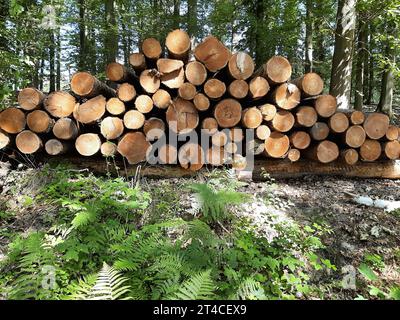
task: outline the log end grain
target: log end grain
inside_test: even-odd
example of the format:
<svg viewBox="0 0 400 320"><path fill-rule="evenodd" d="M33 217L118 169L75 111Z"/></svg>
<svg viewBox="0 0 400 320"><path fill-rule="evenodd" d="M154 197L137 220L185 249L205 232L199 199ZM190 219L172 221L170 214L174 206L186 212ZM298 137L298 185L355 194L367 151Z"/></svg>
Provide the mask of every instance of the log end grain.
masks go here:
<svg viewBox="0 0 400 320"><path fill-rule="evenodd" d="M230 128L235 126L239 123L241 119L242 109L241 104L237 101L233 99L224 99L219 102L216 106L214 112L214 117L217 121L220 127L225 128Z"/></svg>

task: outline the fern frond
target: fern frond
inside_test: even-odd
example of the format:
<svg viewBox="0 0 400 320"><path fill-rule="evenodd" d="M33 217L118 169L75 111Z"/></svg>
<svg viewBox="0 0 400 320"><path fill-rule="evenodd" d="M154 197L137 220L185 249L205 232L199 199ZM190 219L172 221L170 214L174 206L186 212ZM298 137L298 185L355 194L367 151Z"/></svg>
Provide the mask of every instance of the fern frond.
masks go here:
<svg viewBox="0 0 400 320"><path fill-rule="evenodd" d="M205 300L210 299L214 296L214 292L216 288L211 278L211 270L206 270L208 271L203 272L191 277L190 279L184 282L178 292L173 295L171 299L190 300Z"/></svg>
<svg viewBox="0 0 400 320"><path fill-rule="evenodd" d="M95 284L97 278L97 274L93 274L73 282L72 282L68 287L66 291L70 294L67 295L62 297L63 300L84 300L90 295L91 289Z"/></svg>
<svg viewBox="0 0 400 320"><path fill-rule="evenodd" d="M240 284L236 293L234 297L232 298L236 299L247 300L251 300L266 299L265 293L264 290L259 282L254 280L253 278L247 278L241 283Z"/></svg>

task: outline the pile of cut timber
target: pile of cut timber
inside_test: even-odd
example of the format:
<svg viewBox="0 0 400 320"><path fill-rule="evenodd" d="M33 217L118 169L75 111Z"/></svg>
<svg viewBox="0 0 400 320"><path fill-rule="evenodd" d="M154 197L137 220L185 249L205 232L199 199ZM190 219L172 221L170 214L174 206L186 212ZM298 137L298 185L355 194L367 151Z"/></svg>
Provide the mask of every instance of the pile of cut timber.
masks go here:
<svg viewBox="0 0 400 320"><path fill-rule="evenodd" d="M329 163L339 159L350 166L360 161L374 161L380 159L398 159L400 155L399 128L390 124L388 116L380 113L365 113L358 111L341 112L337 110L336 97L323 93L324 83L317 73L309 73L292 80L292 66L286 58L274 55L256 70L253 59L245 52L233 53L214 36L207 37L191 51L191 40L184 30L175 30L169 33L165 41L165 48L154 38L144 39L140 52L130 54L129 66L114 62L105 67L108 85L87 72L77 72L72 77L69 91L57 91L46 94L35 88L26 88L20 91L18 97L18 107L11 107L0 112L0 149L17 150L24 154L34 154L44 149L47 154L55 156L70 152L76 152L85 157L101 154L107 157L122 156L132 165L147 160L150 154L157 155L159 163L168 164L178 163L185 169L198 170L205 164L218 166L229 163L238 167L242 166L245 155L263 155L270 158L288 158L292 163L302 158L312 159L321 163ZM207 143L180 141L174 145L168 141L172 131L181 136L201 132L207 137ZM245 139L249 129L254 135L253 140ZM166 143L162 145L155 143L166 137Z"/></svg>

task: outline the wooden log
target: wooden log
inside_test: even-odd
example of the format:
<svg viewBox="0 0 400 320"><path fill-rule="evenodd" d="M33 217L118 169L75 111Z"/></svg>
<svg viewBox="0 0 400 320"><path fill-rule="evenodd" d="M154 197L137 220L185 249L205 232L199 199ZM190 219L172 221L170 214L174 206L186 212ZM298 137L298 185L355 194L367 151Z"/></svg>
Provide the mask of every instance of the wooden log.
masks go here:
<svg viewBox="0 0 400 320"><path fill-rule="evenodd" d="M169 92L163 89L158 89L153 95L152 97L153 103L157 108L162 109L167 109L170 105L172 102Z"/></svg>
<svg viewBox="0 0 400 320"><path fill-rule="evenodd" d="M162 48L159 41L157 39L153 38L148 38L143 41L141 48L142 52L147 59L151 60L155 60L159 59L162 53Z"/></svg>
<svg viewBox="0 0 400 320"><path fill-rule="evenodd" d="M333 115L336 111L337 107L337 102L335 97L331 95L322 95L315 99L315 108L319 116L326 118L328 118Z"/></svg>
<svg viewBox="0 0 400 320"><path fill-rule="evenodd" d="M106 105L106 109L111 115L115 115L116 116L121 115L125 112L126 108L124 102L119 99L120 98L115 97L108 100L107 99Z"/></svg>
<svg viewBox="0 0 400 320"><path fill-rule="evenodd" d="M134 100L136 96L136 92L135 88L132 84L128 83L122 83L122 84L118 86L117 93L118 98L122 101L125 102L130 102Z"/></svg>
<svg viewBox="0 0 400 320"><path fill-rule="evenodd" d="M0 150L6 148L11 142L11 140L8 134L5 132L1 130L0 131Z"/></svg>
<svg viewBox="0 0 400 320"><path fill-rule="evenodd" d="M358 125L351 125L346 131L344 137L344 141L346 145L352 148L358 148L362 146L366 139L366 135L365 131L362 126Z"/></svg>
<svg viewBox="0 0 400 320"><path fill-rule="evenodd" d="M282 133L274 131L275 132L271 132L270 136L265 140L264 148L267 155L273 158L280 158L285 156L288 151L290 146L290 142L288 136Z"/></svg>
<svg viewBox="0 0 400 320"><path fill-rule="evenodd" d="M190 132L198 126L199 122L199 117L198 112L192 102L179 98L178 98L173 101L173 104L168 107L166 114L166 120L171 130L179 134L185 134Z"/></svg>
<svg viewBox="0 0 400 320"><path fill-rule="evenodd" d="M75 119L84 124L89 124L93 123L102 118L105 113L106 100L105 97L100 95L96 97L92 98L81 104L77 106L73 113Z"/></svg>
<svg viewBox="0 0 400 320"><path fill-rule="evenodd" d="M124 124L122 120L120 118L116 117L106 117L101 121L100 130L102 136L108 140L111 140L116 139L122 135L124 131Z"/></svg>
<svg viewBox="0 0 400 320"><path fill-rule="evenodd" d="M272 92L272 99L277 106L281 108L286 110L290 110L294 108L299 105L301 97L301 93L299 89L293 84L289 84L285 83L280 85Z"/></svg>
<svg viewBox="0 0 400 320"><path fill-rule="evenodd" d="M270 136L271 132L270 128L266 125L261 125L257 127L255 133L256 137L261 140L265 140Z"/></svg>
<svg viewBox="0 0 400 320"><path fill-rule="evenodd" d="M46 110L50 115L57 118L61 118L70 116L74 110L77 103L76 98L67 92L63 91L56 91L49 94L46 98L43 103Z"/></svg>
<svg viewBox="0 0 400 320"><path fill-rule="evenodd" d="M246 157L243 156L239 154L236 154L233 156L232 163L231 163L233 170L234 168L236 172L239 172L245 170L247 166L247 161Z"/></svg>
<svg viewBox="0 0 400 320"><path fill-rule="evenodd" d="M41 138L35 133L29 130L25 130L17 134L15 141L16 146L21 153L26 154L32 154L37 152L42 148L43 144Z"/></svg>
<svg viewBox="0 0 400 320"><path fill-rule="evenodd" d="M365 119L365 114L361 111L355 110L348 114L350 123L354 125L360 125L364 123Z"/></svg>
<svg viewBox="0 0 400 320"><path fill-rule="evenodd" d="M277 111L276 106L275 106L271 104L264 104L260 106L259 105L259 110L260 110L263 116L263 120L266 121L271 121L275 116Z"/></svg>
<svg viewBox="0 0 400 320"><path fill-rule="evenodd" d="M303 150L307 149L310 145L311 141L311 137L310 136L307 132L301 131L296 131L291 134L289 140L290 138L290 142L293 147L299 150Z"/></svg>
<svg viewBox="0 0 400 320"><path fill-rule="evenodd" d="M92 98L99 95L102 95L107 98L115 97L116 95L115 90L109 87L104 83L100 81L93 76L87 72L76 72L72 77L70 85L72 90L76 95L87 98Z"/></svg>
<svg viewBox="0 0 400 320"><path fill-rule="evenodd" d="M245 128L254 129L260 126L263 120L263 119L262 115L260 111L257 107L250 107L252 108L247 108L242 111L242 116L241 120L242 124Z"/></svg>
<svg viewBox="0 0 400 320"><path fill-rule="evenodd" d="M222 97L225 93L226 91L226 87L225 83L217 79L213 78L208 80L207 80L205 84L204 85L204 93L211 99L218 99Z"/></svg>
<svg viewBox="0 0 400 320"><path fill-rule="evenodd" d="M140 95L136 98L135 103L135 108L140 112L143 114L145 114L151 112L153 109L153 101L151 97L147 95Z"/></svg>
<svg viewBox="0 0 400 320"><path fill-rule="evenodd" d="M67 143L64 142L57 139L49 139L45 144L45 149L46 153L52 156L56 156L58 155L65 154L68 150L69 147Z"/></svg>
<svg viewBox="0 0 400 320"><path fill-rule="evenodd" d="M292 72L292 67L289 61L285 58L281 56L273 56L258 70L256 72L257 75L260 75L267 79L270 85L274 85L281 84L286 82L290 79Z"/></svg>
<svg viewBox="0 0 400 320"><path fill-rule="evenodd" d="M322 122L316 122L310 129L310 134L311 138L317 141L321 141L326 139L328 136L330 131L329 127L326 123Z"/></svg>
<svg viewBox="0 0 400 320"><path fill-rule="evenodd" d="M399 139L400 133L399 128L393 125L389 125L388 129L385 135L385 138L390 141L397 140Z"/></svg>
<svg viewBox="0 0 400 320"><path fill-rule="evenodd" d="M135 79L135 74L132 70L117 62L111 62L113 63L109 63L106 67L106 75L109 80L113 81L118 83L131 82Z"/></svg>
<svg viewBox="0 0 400 320"><path fill-rule="evenodd" d="M307 127L311 127L316 123L318 119L318 115L314 107L308 106L300 106L295 112L295 117L296 123L298 126Z"/></svg>
<svg viewBox="0 0 400 320"><path fill-rule="evenodd" d="M188 33L180 29L176 29L169 33L166 38L165 44L167 48L169 56L176 59L180 59L186 61L188 57L191 46L191 42Z"/></svg>
<svg viewBox="0 0 400 320"><path fill-rule="evenodd" d="M139 74L146 69L147 69L147 67L144 54L142 53L131 53L129 57L129 62L136 74Z"/></svg>
<svg viewBox="0 0 400 320"><path fill-rule="evenodd" d="M330 117L328 121L328 125L330 129L333 133L342 133L346 131L349 127L349 122L348 118L344 113L340 112L336 112L335 114Z"/></svg>
<svg viewBox="0 0 400 320"><path fill-rule="evenodd" d="M141 86L145 92L152 94L156 92L160 87L160 79L155 69L148 69L143 71L140 75L139 81Z"/></svg>
<svg viewBox="0 0 400 320"><path fill-rule="evenodd" d="M23 109L29 111L39 108L42 104L45 98L45 95L39 90L35 88L31 87L27 88L25 88L20 91L18 95L18 103L21 109Z"/></svg>
<svg viewBox="0 0 400 320"><path fill-rule="evenodd" d="M106 157L112 157L116 155L118 151L117 150L117 145L114 143L109 141L105 141L107 142L102 143L100 149L101 154Z"/></svg>
<svg viewBox="0 0 400 320"><path fill-rule="evenodd" d="M201 129L203 129L205 134L211 135L215 134L218 130L218 124L215 118L209 117L208 117L204 119L203 120L201 124Z"/></svg>
<svg viewBox="0 0 400 320"><path fill-rule="evenodd" d="M167 87L171 89L177 89L183 84L185 80L185 75L184 70L185 69L181 68L180 69L167 74L163 74L161 77L161 83Z"/></svg>
<svg viewBox="0 0 400 320"><path fill-rule="evenodd" d="M145 117L142 113L137 110L129 110L129 111L125 113L123 120L124 124L127 129L135 129L133 130L139 129L142 127L143 127L145 121Z"/></svg>
<svg viewBox="0 0 400 320"><path fill-rule="evenodd" d="M189 82L187 82L183 84L179 87L178 92L179 97L186 100L193 100L196 94L196 87L192 84Z"/></svg>
<svg viewBox="0 0 400 320"><path fill-rule="evenodd" d="M196 59L204 64L207 69L211 72L215 72L222 69L227 65L231 55L230 51L216 38L212 36L208 36L196 47L194 51L194 55Z"/></svg>
<svg viewBox="0 0 400 320"><path fill-rule="evenodd" d="M236 142L238 143L243 141L244 137L243 131L242 128L239 127L229 128L229 133L228 138L229 136L229 141Z"/></svg>
<svg viewBox="0 0 400 320"><path fill-rule="evenodd" d="M117 150L124 157L128 160L129 164L136 164L146 160L147 153L151 146L151 145L146 139L145 135L141 132L130 132L125 134L119 142Z"/></svg>
<svg viewBox="0 0 400 320"><path fill-rule="evenodd" d="M294 148L290 148L288 152L287 157L291 162L296 162L300 160L301 154L299 150Z"/></svg>
<svg viewBox="0 0 400 320"><path fill-rule="evenodd" d="M143 131L148 141L153 141L160 138L164 135L165 135L165 131L166 129L164 121L158 118L154 117L153 117L146 120L143 127Z"/></svg>
<svg viewBox="0 0 400 320"><path fill-rule="evenodd" d="M381 145L379 141L374 140L370 139L366 139L365 141L360 148L359 153L362 161L374 161L378 160L381 155L382 151Z"/></svg>
<svg viewBox="0 0 400 320"><path fill-rule="evenodd" d="M350 165L354 165L358 162L359 158L359 154L358 151L352 148L348 148L348 149L343 150L340 152L340 156L342 160L343 161L347 164Z"/></svg>
<svg viewBox="0 0 400 320"><path fill-rule="evenodd" d="M210 105L210 101L208 97L202 93L197 93L194 98L193 101L194 105L198 111L205 111L209 109Z"/></svg>
<svg viewBox="0 0 400 320"><path fill-rule="evenodd" d="M383 138L388 130L389 126L389 118L386 114L380 113L370 113L366 118L363 124L363 127L367 135L370 139L378 139Z"/></svg>
<svg viewBox="0 0 400 320"><path fill-rule="evenodd" d="M78 135L79 131L77 125L74 120L73 120L69 118L61 118L56 121L56 122L53 128L53 132L54 136L58 139L64 140L68 140L75 139Z"/></svg>
<svg viewBox="0 0 400 320"><path fill-rule="evenodd" d="M163 164L176 164L177 162L177 158L178 152L175 146L167 144L166 144L162 146L161 147L158 152L158 158L160 163Z"/></svg>
<svg viewBox="0 0 400 320"><path fill-rule="evenodd" d="M204 164L204 154L203 150L200 145L194 143L188 142L180 147L178 154L178 159L181 166L185 169L191 170L192 171L196 171L200 170L203 166Z"/></svg>
<svg viewBox="0 0 400 320"><path fill-rule="evenodd" d="M216 106L214 110L214 117L217 121L219 126L223 128L230 128L236 126L240 122L241 118L242 109L241 105L237 100L231 99L222 99Z"/></svg>
<svg viewBox="0 0 400 320"><path fill-rule="evenodd" d="M309 148L305 153L307 157L313 160L318 161L322 163L328 163L332 162L338 158L339 156L339 149L336 143L333 142L328 140L324 140Z"/></svg>
<svg viewBox="0 0 400 320"><path fill-rule="evenodd" d="M224 147L224 150L226 154L226 156L233 155L237 153L238 149L237 143L233 142L227 142Z"/></svg>
<svg viewBox="0 0 400 320"><path fill-rule="evenodd" d="M270 89L270 86L267 80L262 77L258 76L250 80L249 85L249 97L255 100L259 99L266 96Z"/></svg>
<svg viewBox="0 0 400 320"><path fill-rule="evenodd" d="M205 152L205 163L214 166L221 166L224 164L225 156L224 148L214 146L210 148Z"/></svg>
<svg viewBox="0 0 400 320"><path fill-rule="evenodd" d="M196 86L200 86L201 85L206 81L207 77L207 70L203 64L201 62L197 61L191 61L186 65L185 70L185 74L187 81Z"/></svg>
<svg viewBox="0 0 400 320"><path fill-rule="evenodd" d="M182 69L184 65L184 63L180 60L172 59L162 58L157 60L157 70L163 75L178 71Z"/></svg>
<svg viewBox="0 0 400 320"><path fill-rule="evenodd" d="M227 143L228 139L227 135L222 131L218 131L214 133L211 138L212 145L216 146L217 147L222 147Z"/></svg>
<svg viewBox="0 0 400 320"><path fill-rule="evenodd" d="M54 125L55 121L48 115L48 113L42 110L34 110L27 115L26 119L28 128L32 131L36 133L46 133L50 131Z"/></svg>
<svg viewBox="0 0 400 320"><path fill-rule="evenodd" d="M295 119L292 113L286 110L279 110L276 114L275 116L270 123L272 127L275 131L283 132L287 132L293 128L295 121Z"/></svg>
<svg viewBox="0 0 400 320"><path fill-rule="evenodd" d="M0 112L0 129L7 133L14 134L15 134L19 133L25 129L26 123L26 118L24 113L21 109L13 107L4 110Z"/></svg>
<svg viewBox="0 0 400 320"><path fill-rule="evenodd" d="M75 147L78 153L83 156L92 156L96 154L100 149L102 143L98 134L90 133L84 133L86 134L82 134L76 139L75 143Z"/></svg>
<svg viewBox="0 0 400 320"><path fill-rule="evenodd" d="M392 140L394 141L389 141L384 143L383 146L383 152L386 158L392 160L400 159L400 142L396 140Z"/></svg>
<svg viewBox="0 0 400 320"><path fill-rule="evenodd" d="M242 99L246 97L248 95L249 91L249 87L248 83L244 80L233 80L228 87L228 91L230 95L234 98L238 99Z"/></svg>
<svg viewBox="0 0 400 320"><path fill-rule="evenodd" d="M239 52L232 55L229 60L227 69L230 76L235 79L240 80L245 80L249 78L253 74L255 66L254 62L251 56L244 52Z"/></svg>
<svg viewBox="0 0 400 320"><path fill-rule="evenodd" d="M317 73L311 72L310 72L292 81L299 88L302 93L303 98L304 97L308 97L320 95L323 91L324 83L322 79Z"/></svg>

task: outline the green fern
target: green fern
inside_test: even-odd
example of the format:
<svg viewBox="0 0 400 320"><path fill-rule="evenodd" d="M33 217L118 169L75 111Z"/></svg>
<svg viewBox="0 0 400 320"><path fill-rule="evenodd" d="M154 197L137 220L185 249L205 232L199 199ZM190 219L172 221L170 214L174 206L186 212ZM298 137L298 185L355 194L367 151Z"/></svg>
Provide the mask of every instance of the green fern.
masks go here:
<svg viewBox="0 0 400 320"><path fill-rule="evenodd" d="M178 299L183 300L208 300L213 298L215 294L213 293L216 289L213 282L211 278L211 270L206 270L208 271L203 272L191 277L191 278L183 283L180 288L178 292L172 295L171 299L176 300Z"/></svg>
<svg viewBox="0 0 400 320"><path fill-rule="evenodd" d="M236 299L247 300L266 299L265 293L264 290L259 282L251 278L247 278L241 283L240 284L236 293L233 298Z"/></svg>

